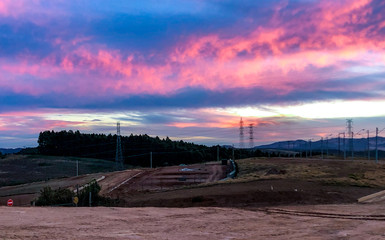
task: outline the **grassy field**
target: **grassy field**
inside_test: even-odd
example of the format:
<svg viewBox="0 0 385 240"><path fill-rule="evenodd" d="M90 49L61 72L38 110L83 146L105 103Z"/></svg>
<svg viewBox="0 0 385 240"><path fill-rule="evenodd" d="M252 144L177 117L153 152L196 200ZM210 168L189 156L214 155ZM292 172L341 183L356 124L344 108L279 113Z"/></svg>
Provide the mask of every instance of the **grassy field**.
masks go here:
<svg viewBox="0 0 385 240"><path fill-rule="evenodd" d="M76 162L79 161L79 175L101 172L109 172L114 170L114 162L97 159L84 158L68 157L39 156L13 155L9 155L5 158L0 160L0 187L27 183L39 181L44 181L55 178L63 178L76 176Z"/></svg>
<svg viewBox="0 0 385 240"><path fill-rule="evenodd" d="M385 165L382 163L377 164L373 161L359 160L352 161L324 160L287 159L283 158L251 158L237 161L239 168L238 178L230 181L235 182L240 182L257 181L277 179L303 180L313 182L318 182L327 185L350 186L354 186L380 188L385 188Z"/></svg>

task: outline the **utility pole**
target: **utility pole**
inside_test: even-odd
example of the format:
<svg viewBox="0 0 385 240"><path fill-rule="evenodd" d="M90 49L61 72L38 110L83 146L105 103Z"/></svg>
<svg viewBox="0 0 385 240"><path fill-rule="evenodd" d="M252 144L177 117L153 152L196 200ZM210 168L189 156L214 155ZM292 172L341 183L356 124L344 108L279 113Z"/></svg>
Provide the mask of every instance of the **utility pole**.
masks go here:
<svg viewBox="0 0 385 240"><path fill-rule="evenodd" d="M323 161L323 137L321 137L321 158Z"/></svg>
<svg viewBox="0 0 385 240"><path fill-rule="evenodd" d="M352 153L352 160L354 156L353 149L353 129L352 125L353 121L352 119L346 119L347 123L346 121L347 127L346 125L349 141L349 151L353 152Z"/></svg>
<svg viewBox="0 0 385 240"><path fill-rule="evenodd" d="M352 153L351 151L352 156L352 160L354 160L354 142L353 144L354 138L354 134L352 131L351 136L351 149Z"/></svg>
<svg viewBox="0 0 385 240"><path fill-rule="evenodd" d="M370 160L370 141L369 134L369 130L367 130L367 143L368 157L369 162Z"/></svg>
<svg viewBox="0 0 385 240"><path fill-rule="evenodd" d="M153 168L153 163L152 165L153 161L152 156L152 152L150 152L150 168Z"/></svg>
<svg viewBox="0 0 385 240"><path fill-rule="evenodd" d="M354 160L354 132L352 132L352 160ZM355 134L357 135L362 135L360 133L362 132L360 131L365 131L365 129L362 129Z"/></svg>
<svg viewBox="0 0 385 240"><path fill-rule="evenodd" d="M244 147L243 142L244 144L244 132L243 121L241 117L240 122L240 126L239 130L240 130L239 136L240 138L239 147L242 148Z"/></svg>
<svg viewBox="0 0 385 240"><path fill-rule="evenodd" d="M375 147L376 162L377 164L378 162L378 134L379 130L378 132L378 127L376 127L376 132L375 145L376 149Z"/></svg>
<svg viewBox="0 0 385 240"><path fill-rule="evenodd" d="M341 155L341 153L340 142L341 142L340 139L341 141L340 136L341 133L339 133L338 136L338 157L342 156Z"/></svg>
<svg viewBox="0 0 385 240"><path fill-rule="evenodd" d="M117 139L116 156L115 161L116 165L116 169L119 170L123 170L124 168L123 164L124 162L123 158L121 142L120 129L120 122L117 122Z"/></svg>
<svg viewBox="0 0 385 240"><path fill-rule="evenodd" d="M345 133L344 131L343 136L343 141L344 155L344 160L346 160L346 144L345 137L346 139Z"/></svg>
<svg viewBox="0 0 385 240"><path fill-rule="evenodd" d="M234 145L233 143L232 150L232 160L235 161L234 147Z"/></svg>
<svg viewBox="0 0 385 240"><path fill-rule="evenodd" d="M305 154L306 160L308 157L308 143L307 145L305 140Z"/></svg>

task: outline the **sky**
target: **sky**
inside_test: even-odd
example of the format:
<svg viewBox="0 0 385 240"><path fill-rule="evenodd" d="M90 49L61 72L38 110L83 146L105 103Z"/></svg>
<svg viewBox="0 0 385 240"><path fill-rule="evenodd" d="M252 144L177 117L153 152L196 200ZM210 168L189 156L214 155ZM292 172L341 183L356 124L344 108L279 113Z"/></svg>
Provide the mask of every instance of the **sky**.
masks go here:
<svg viewBox="0 0 385 240"><path fill-rule="evenodd" d="M249 124L253 124L253 144L258 145L284 140L331 138L346 130L346 119L353 119L354 132L361 134L367 129L372 137L377 126L381 131L385 125L385 39L385 0L165 0L161 1L109 0L0 0L0 147L36 147L39 132L47 130L79 130L84 133L116 134L116 122L121 121L121 135L144 134L210 145L222 144L241 146L239 134L240 118L244 123L244 146L250 146Z"/></svg>

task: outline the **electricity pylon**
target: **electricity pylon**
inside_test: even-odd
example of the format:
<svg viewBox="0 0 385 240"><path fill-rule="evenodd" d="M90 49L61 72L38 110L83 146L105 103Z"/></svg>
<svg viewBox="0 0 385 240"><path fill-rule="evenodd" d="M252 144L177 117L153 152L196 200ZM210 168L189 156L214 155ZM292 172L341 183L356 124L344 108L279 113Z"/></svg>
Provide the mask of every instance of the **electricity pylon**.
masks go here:
<svg viewBox="0 0 385 240"><path fill-rule="evenodd" d="M115 162L117 171L118 170L123 170L124 168L124 162L123 158L121 142L120 129L120 122L117 122L117 142L116 151L116 155Z"/></svg>

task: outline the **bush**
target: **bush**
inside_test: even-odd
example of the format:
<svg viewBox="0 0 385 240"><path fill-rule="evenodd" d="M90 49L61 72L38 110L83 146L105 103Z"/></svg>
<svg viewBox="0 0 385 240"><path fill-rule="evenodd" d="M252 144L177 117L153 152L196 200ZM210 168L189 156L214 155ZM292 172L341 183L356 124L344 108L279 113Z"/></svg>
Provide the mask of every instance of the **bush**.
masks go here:
<svg viewBox="0 0 385 240"><path fill-rule="evenodd" d="M56 190L52 190L51 187L45 187L41 192L39 197L36 201L36 206L46 206L59 205L63 206L67 205L68 206L73 206L73 197L76 195L72 190L60 188ZM78 197L79 201L77 206L89 206L89 194L91 191L91 206L97 206L101 205L104 206L116 206L118 203L118 201L103 197L99 195L101 189L100 185L95 181L97 180L93 180L89 183L79 192Z"/></svg>
<svg viewBox="0 0 385 240"><path fill-rule="evenodd" d="M78 195L79 201L78 206L89 206L89 195L91 191L91 205L98 205L102 197L98 195L101 189L100 185L98 184L96 180L92 180L91 182L87 184L87 186L82 189Z"/></svg>
<svg viewBox="0 0 385 240"><path fill-rule="evenodd" d="M40 194L39 198L36 201L36 205L39 206L62 205L71 205L74 194L71 190L67 189L60 188L56 190L52 190L51 187L47 186L49 187L44 187Z"/></svg>

